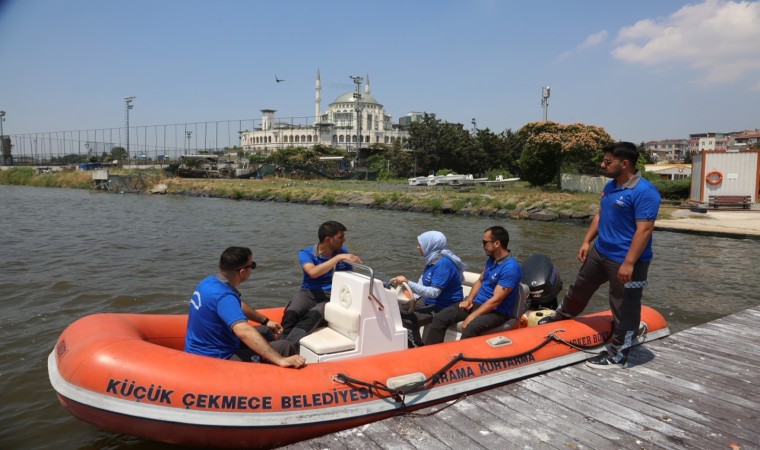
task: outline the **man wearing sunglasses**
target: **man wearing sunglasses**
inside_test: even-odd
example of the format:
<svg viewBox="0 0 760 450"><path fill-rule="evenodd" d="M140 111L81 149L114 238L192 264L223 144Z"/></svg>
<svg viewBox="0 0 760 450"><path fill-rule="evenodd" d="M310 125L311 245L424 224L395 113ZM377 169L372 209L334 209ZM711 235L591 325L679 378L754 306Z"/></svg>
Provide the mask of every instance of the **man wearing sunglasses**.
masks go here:
<svg viewBox="0 0 760 450"><path fill-rule="evenodd" d="M238 286L249 278L256 265L252 258L252 251L246 247L229 247L221 255L219 265L219 273L206 278L199 283L190 301L187 332L185 342L185 352L224 359L233 359L256 363L263 359L279 366L299 368L305 364L304 358L296 354L293 344L285 340L274 341L274 333L282 333L282 327L279 323L272 321L242 301ZM250 325L248 319L262 324L257 327Z"/></svg>
<svg viewBox="0 0 760 450"><path fill-rule="evenodd" d="M602 284L609 282L609 303L613 316L613 331L611 344L599 355L587 361L589 367L604 369L626 367L628 354L639 329L643 289L647 284L648 267L652 258L652 235L661 199L658 189L636 170L639 153L635 144L628 142L619 142L604 147L601 167L610 181L604 186L599 209L589 227L577 256L582 265L575 282L570 287L555 314L539 320L538 325L574 317L584 310L591 297Z"/></svg>
<svg viewBox="0 0 760 450"><path fill-rule="evenodd" d="M482 241L483 249L488 258L480 278L474 283L468 296L462 301L447 307L433 317L433 321L425 339L425 346L443 342L447 327L462 321L462 339L477 336L508 321L519 294L519 286L522 276L521 267L508 249L509 235L506 229L500 226L492 226L484 232Z"/></svg>

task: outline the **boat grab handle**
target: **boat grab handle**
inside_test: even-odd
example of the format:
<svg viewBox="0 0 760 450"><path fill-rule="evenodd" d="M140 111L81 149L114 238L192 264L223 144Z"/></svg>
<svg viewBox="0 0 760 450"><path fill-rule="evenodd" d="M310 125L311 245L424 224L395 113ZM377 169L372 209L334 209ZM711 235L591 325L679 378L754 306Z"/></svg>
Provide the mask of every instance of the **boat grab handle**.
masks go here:
<svg viewBox="0 0 760 450"><path fill-rule="evenodd" d="M376 303L380 311L384 310L384 306L380 301L374 294L374 272L372 268L366 265L359 263L351 263L353 269L359 268L365 270L369 273L370 281L370 290L369 294L368 299Z"/></svg>

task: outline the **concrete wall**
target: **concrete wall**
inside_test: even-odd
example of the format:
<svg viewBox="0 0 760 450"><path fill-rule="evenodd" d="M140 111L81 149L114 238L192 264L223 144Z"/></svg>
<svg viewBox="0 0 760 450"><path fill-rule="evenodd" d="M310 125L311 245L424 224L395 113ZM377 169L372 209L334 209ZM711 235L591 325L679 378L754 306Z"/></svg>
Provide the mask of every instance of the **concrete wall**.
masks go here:
<svg viewBox="0 0 760 450"><path fill-rule="evenodd" d="M601 193L605 185L609 180L608 178L602 176L598 177L594 177L585 175L569 174L561 174L561 187L565 190L579 192L586 192Z"/></svg>

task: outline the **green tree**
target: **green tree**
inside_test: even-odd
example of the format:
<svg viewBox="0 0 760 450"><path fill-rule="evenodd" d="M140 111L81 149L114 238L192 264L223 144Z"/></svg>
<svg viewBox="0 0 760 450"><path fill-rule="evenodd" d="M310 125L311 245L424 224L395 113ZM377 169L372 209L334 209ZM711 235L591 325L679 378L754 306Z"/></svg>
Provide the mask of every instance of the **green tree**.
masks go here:
<svg viewBox="0 0 760 450"><path fill-rule="evenodd" d="M478 153L474 154L472 158L476 158L477 170L474 171L482 174L496 170L502 173L514 173L518 171L517 162L519 155L520 144L518 145L517 135L508 129L501 133L497 134L487 128L485 129L478 129L475 134L474 139L478 146Z"/></svg>
<svg viewBox="0 0 760 450"><path fill-rule="evenodd" d="M458 172L463 173L482 170L485 159L485 151L474 139L462 124L444 122L436 118L435 114L425 114L421 121L412 123L409 129L409 138L408 145L412 150L417 173L435 172L442 168L452 168Z"/></svg>
<svg viewBox="0 0 760 450"><path fill-rule="evenodd" d="M117 147L113 147L111 151L111 156L113 160L119 160L117 161L127 160L128 158L128 153L125 148L118 146Z"/></svg>
<svg viewBox="0 0 760 450"><path fill-rule="evenodd" d="M565 125L549 121L528 123L518 131L519 138L524 144L519 163L521 178L536 186L543 185L555 181L560 188L562 170L585 173L600 162L602 157L601 150L603 146L614 141L603 128L579 123Z"/></svg>

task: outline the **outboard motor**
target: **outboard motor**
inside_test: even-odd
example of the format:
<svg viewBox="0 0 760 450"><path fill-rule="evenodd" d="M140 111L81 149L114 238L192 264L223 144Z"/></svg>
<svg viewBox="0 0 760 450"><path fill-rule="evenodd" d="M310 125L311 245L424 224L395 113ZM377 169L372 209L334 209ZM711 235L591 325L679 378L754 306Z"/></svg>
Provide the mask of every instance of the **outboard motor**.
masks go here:
<svg viewBox="0 0 760 450"><path fill-rule="evenodd" d="M555 310L558 306L557 296L559 295L563 285L557 268L548 256L540 254L533 254L522 265L523 278L522 283L527 285L529 289L530 308L549 308Z"/></svg>

